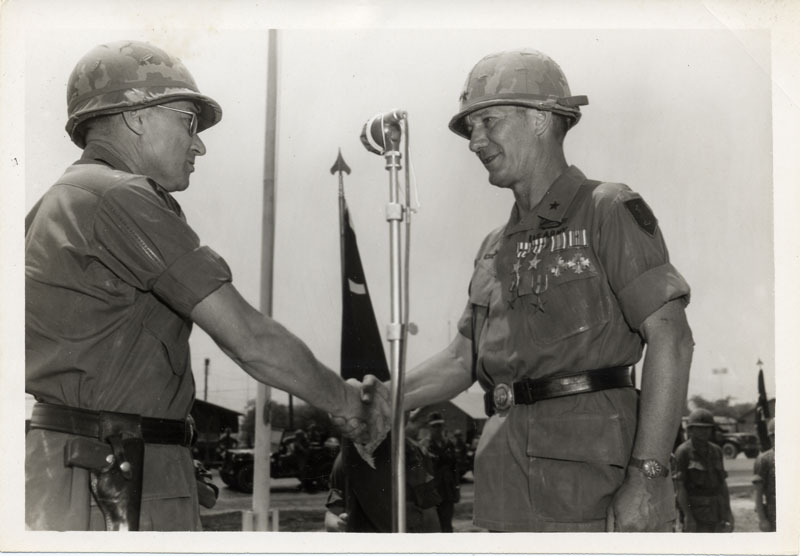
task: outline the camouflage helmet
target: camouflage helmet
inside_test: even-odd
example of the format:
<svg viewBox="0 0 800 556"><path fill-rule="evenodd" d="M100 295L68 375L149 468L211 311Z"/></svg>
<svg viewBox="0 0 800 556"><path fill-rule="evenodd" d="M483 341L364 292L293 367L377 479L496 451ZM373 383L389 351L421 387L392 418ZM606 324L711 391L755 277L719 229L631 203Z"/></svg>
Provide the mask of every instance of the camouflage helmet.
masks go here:
<svg viewBox="0 0 800 556"><path fill-rule="evenodd" d="M461 94L459 112L449 121L449 128L459 136L470 138L464 120L468 114L486 107L496 105L515 105L549 111L569 117L572 125L577 123L581 115L579 106L588 104L587 96L572 96L565 76L558 64L544 53L531 49L518 49L487 55L476 64L468 76Z"/></svg>
<svg viewBox="0 0 800 556"><path fill-rule="evenodd" d="M687 427L714 427L715 425L714 418L711 412L705 409L697 409L692 411L688 417Z"/></svg>
<svg viewBox="0 0 800 556"><path fill-rule="evenodd" d="M222 116L222 109L216 101L200 93L192 76L179 59L148 43L133 41L120 41L98 46L89 51L76 65L69 78L67 89L68 120L66 130L75 144L82 148L86 145L80 125L90 118L181 100L195 101L199 109L198 133L218 123Z"/></svg>

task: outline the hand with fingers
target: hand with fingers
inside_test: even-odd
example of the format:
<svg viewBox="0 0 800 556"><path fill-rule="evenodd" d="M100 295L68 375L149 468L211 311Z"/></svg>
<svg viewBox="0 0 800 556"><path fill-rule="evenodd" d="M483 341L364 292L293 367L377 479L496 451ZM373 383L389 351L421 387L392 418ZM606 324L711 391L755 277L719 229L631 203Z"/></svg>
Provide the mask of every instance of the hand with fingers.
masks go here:
<svg viewBox="0 0 800 556"><path fill-rule="evenodd" d="M347 380L345 384L346 398L346 403L339 415L331 415L332 422L337 426L344 436L352 440L357 450L364 460L373 467L372 453L385 438L391 429L391 409L390 392L386 385L372 375L367 375L362 382L352 379Z"/></svg>

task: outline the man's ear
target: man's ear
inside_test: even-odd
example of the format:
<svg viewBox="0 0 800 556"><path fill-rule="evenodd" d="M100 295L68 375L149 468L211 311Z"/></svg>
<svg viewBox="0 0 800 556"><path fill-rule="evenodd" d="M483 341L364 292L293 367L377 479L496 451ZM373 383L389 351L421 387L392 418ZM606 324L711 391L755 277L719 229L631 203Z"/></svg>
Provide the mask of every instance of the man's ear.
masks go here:
<svg viewBox="0 0 800 556"><path fill-rule="evenodd" d="M143 118L144 114L143 110L132 110L123 112L122 113L123 120L128 128L136 134L141 136L144 132L144 125Z"/></svg>
<svg viewBox="0 0 800 556"><path fill-rule="evenodd" d="M539 136L543 135L553 124L552 112L543 110L530 110L531 118L533 119L535 134Z"/></svg>

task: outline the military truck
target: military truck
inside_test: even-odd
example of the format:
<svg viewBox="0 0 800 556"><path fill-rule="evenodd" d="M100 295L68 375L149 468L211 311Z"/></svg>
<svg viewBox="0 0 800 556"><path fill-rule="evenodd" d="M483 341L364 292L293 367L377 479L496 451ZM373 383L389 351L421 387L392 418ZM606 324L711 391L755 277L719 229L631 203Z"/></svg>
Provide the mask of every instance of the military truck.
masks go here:
<svg viewBox="0 0 800 556"><path fill-rule="evenodd" d="M746 425L741 424L734 418L722 416L714 416L715 425L714 429L714 433L711 440L716 444L722 448L723 454L726 459L735 459L740 453L744 453L746 457L751 459L758 456L760 447L758 438L755 433L745 430ZM687 418L683 416L682 423L682 439L689 438L686 434L686 424Z"/></svg>
<svg viewBox="0 0 800 556"><path fill-rule="evenodd" d="M301 488L310 492L328 488L328 481L333 464L340 447L339 439L330 436L323 442L311 442L304 438L299 439L297 432L283 431L277 449L273 449L270 458L270 478L298 478ZM247 493L253 493L254 461L254 450L250 448L228 449L220 473L221 480L229 487Z"/></svg>

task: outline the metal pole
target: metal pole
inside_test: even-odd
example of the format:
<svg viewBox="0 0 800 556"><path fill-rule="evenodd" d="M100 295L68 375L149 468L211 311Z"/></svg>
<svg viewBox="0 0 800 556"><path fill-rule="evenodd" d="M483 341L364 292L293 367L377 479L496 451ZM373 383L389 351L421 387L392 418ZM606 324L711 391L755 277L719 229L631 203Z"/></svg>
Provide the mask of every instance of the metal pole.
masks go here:
<svg viewBox="0 0 800 556"><path fill-rule="evenodd" d="M403 208L399 200L398 173L401 155L399 151L393 150L385 153L386 168L389 172L389 194L390 198L386 211L386 216L390 229L390 286L391 290L390 323L387 328L387 335L390 346L390 361L392 405L394 412L392 423L392 445L393 463L392 474L393 532L406 532L404 423L403 414L403 329L402 293L403 275L401 260L401 221L403 217Z"/></svg>
<svg viewBox="0 0 800 556"><path fill-rule="evenodd" d="M261 312L268 316L272 316L273 272L275 225L275 196L277 121L277 30L269 28L268 35L266 113L263 195L262 245L261 290ZM271 397L271 388L262 383L258 383L256 410L254 460L254 478L252 503L254 518L253 530L258 531L269 531L271 427L269 408Z"/></svg>
<svg viewBox="0 0 800 556"><path fill-rule="evenodd" d="M204 358L204 393L203 400L207 402L208 386L209 368L210 360L209 358Z"/></svg>

